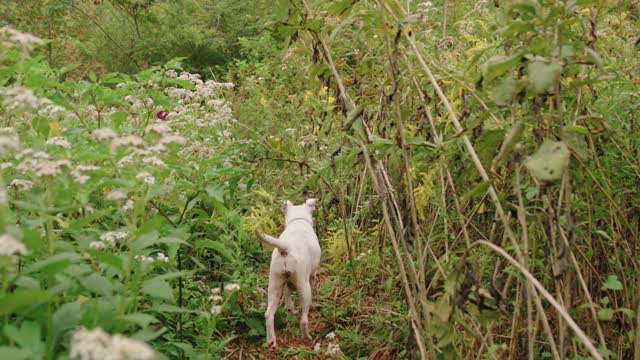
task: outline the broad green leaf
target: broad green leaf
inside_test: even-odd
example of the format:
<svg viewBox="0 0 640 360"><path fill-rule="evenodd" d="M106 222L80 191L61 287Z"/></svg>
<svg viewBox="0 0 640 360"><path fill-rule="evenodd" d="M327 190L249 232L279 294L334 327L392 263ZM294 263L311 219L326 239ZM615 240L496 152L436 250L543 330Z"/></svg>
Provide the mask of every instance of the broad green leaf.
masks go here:
<svg viewBox="0 0 640 360"><path fill-rule="evenodd" d="M51 301L52 297L47 291L20 288L0 298L0 315L6 315L11 314L20 309L26 307L36 304Z"/></svg>
<svg viewBox="0 0 640 360"><path fill-rule="evenodd" d="M114 290L114 286L112 285L110 281L103 276L96 273L94 273L80 280L81 285L91 292L104 296L108 296L112 294Z"/></svg>
<svg viewBox="0 0 640 360"><path fill-rule="evenodd" d="M144 282L142 288L142 292L153 297L163 299L174 302L174 298L173 291L169 283L164 280L156 278L154 278Z"/></svg>
<svg viewBox="0 0 640 360"><path fill-rule="evenodd" d="M529 82L536 93L542 93L550 89L562 71L562 65L555 63L548 64L541 61L533 61L528 64L528 76Z"/></svg>
<svg viewBox="0 0 640 360"><path fill-rule="evenodd" d="M64 331L76 327L81 320L82 312L81 303L74 301L61 305L55 312L52 317L52 332L54 337L58 336Z"/></svg>
<svg viewBox="0 0 640 360"><path fill-rule="evenodd" d="M39 323L32 321L25 321L20 324L20 328L13 324L9 324L5 327L4 331L7 337L24 349L30 349L35 354L44 355L45 350L44 348L44 344L41 339L41 329Z"/></svg>
<svg viewBox="0 0 640 360"><path fill-rule="evenodd" d="M613 317L614 313L613 309L608 308L605 308L598 310L597 315L598 319L602 321L610 321Z"/></svg>
<svg viewBox="0 0 640 360"><path fill-rule="evenodd" d="M232 253L223 243L215 241L208 239L201 239L196 241L194 247L197 249L210 249L215 251L223 257L227 261L233 261L234 257Z"/></svg>
<svg viewBox="0 0 640 360"><path fill-rule="evenodd" d="M564 171L568 167L570 156L570 151L564 142L558 142L549 140L545 140L538 150L532 155L525 160L524 164L530 173L540 181L552 181L560 179Z"/></svg>
<svg viewBox="0 0 640 360"><path fill-rule="evenodd" d="M590 154L588 145L586 141L585 136L588 132L584 127L577 126L564 127L564 140L569 148L571 149L576 156L582 160L587 160Z"/></svg>
<svg viewBox="0 0 640 360"><path fill-rule="evenodd" d="M159 320L153 316L148 314L142 313L133 313L122 316L123 320L134 323L142 327L146 327L150 324L158 322Z"/></svg>
<svg viewBox="0 0 640 360"><path fill-rule="evenodd" d="M71 252L65 252L53 256L41 261L31 264L25 268L23 274L28 274L36 272L43 270L51 274L60 271L69 264L76 261L83 259L79 254Z"/></svg>
<svg viewBox="0 0 640 360"><path fill-rule="evenodd" d="M94 249L87 249L87 253L88 253L95 258L101 263L106 265L110 265L112 267L120 273L124 272L124 267L122 258L110 252L103 251Z"/></svg>
<svg viewBox="0 0 640 360"><path fill-rule="evenodd" d="M32 352L27 349L21 349L13 347L5 346L0 346L0 359L6 359L17 360L30 359L32 356Z"/></svg>
<svg viewBox="0 0 640 360"><path fill-rule="evenodd" d="M498 81L496 85L493 90L492 98L497 105L507 105L512 99L516 89L516 81L510 78L506 78Z"/></svg>
<svg viewBox="0 0 640 360"><path fill-rule="evenodd" d="M481 65L481 69L484 80L485 83L489 83L493 80L501 76L507 72L513 69L520 61L521 56L518 54L512 56L494 55Z"/></svg>
<svg viewBox="0 0 640 360"><path fill-rule="evenodd" d="M623 284L619 281L617 276L612 274L609 274L606 281L605 282L602 287L603 289L614 290L622 290L623 288Z"/></svg>

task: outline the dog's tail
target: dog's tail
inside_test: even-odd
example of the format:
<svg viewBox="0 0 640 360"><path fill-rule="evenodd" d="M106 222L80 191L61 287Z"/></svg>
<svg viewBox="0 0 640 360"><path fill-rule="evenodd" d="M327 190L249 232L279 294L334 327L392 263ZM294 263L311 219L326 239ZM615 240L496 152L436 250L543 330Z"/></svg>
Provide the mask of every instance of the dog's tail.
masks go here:
<svg viewBox="0 0 640 360"><path fill-rule="evenodd" d="M261 240L277 248L281 254L284 253L284 254L288 253L288 249L287 244L278 238L265 234L259 230L256 230L256 236Z"/></svg>

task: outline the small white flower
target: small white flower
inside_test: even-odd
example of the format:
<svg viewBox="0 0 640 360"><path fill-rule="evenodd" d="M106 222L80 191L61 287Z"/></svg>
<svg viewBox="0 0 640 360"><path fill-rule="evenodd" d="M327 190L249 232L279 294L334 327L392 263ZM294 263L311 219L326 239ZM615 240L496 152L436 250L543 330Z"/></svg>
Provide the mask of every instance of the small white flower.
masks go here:
<svg viewBox="0 0 640 360"><path fill-rule="evenodd" d="M0 163L0 170L3 170L13 167L13 164L10 162L2 162L4 163Z"/></svg>
<svg viewBox="0 0 640 360"><path fill-rule="evenodd" d="M165 145L173 143L177 144L182 145L186 144L186 138L182 137L182 136L174 134L170 134L163 136L159 141L159 145Z"/></svg>
<svg viewBox="0 0 640 360"><path fill-rule="evenodd" d="M91 241L89 245L90 248L95 249L103 249L107 247L107 246L108 245L101 241Z"/></svg>
<svg viewBox="0 0 640 360"><path fill-rule="evenodd" d="M111 191L106 197L107 200L116 201L127 199L127 195L124 193L120 191L114 190L116 191Z"/></svg>
<svg viewBox="0 0 640 360"><path fill-rule="evenodd" d="M116 138L118 135L113 129L109 128L100 128L93 131L92 134L94 138L100 141L112 139Z"/></svg>
<svg viewBox="0 0 640 360"><path fill-rule="evenodd" d="M27 180L17 179L15 179L11 181L10 185L14 187L19 190L28 190L33 187L33 183L31 181Z"/></svg>
<svg viewBox="0 0 640 360"><path fill-rule="evenodd" d="M106 232L100 235L100 240L108 244L113 247L115 246L117 241L126 239L129 235L128 232L124 231L109 231L111 232Z"/></svg>
<svg viewBox="0 0 640 360"><path fill-rule="evenodd" d="M158 261L165 262L165 263L169 262L169 258L163 253L161 252L157 254L157 256L156 260Z"/></svg>
<svg viewBox="0 0 640 360"><path fill-rule="evenodd" d="M120 334L109 335L100 328L96 328L92 330L88 330L81 326L72 336L69 356L73 359L78 358L81 360L102 360L106 359L115 360L153 360L155 356L153 349L146 343L128 338Z"/></svg>
<svg viewBox="0 0 640 360"><path fill-rule="evenodd" d="M327 345L326 355L336 355L340 354L341 350L339 344L335 343L331 343Z"/></svg>
<svg viewBox="0 0 640 360"><path fill-rule="evenodd" d="M123 212L127 212L134 209L134 203L132 199L128 199L124 205L123 205L121 209Z"/></svg>
<svg viewBox="0 0 640 360"><path fill-rule="evenodd" d="M17 135L12 135L8 136L0 135L0 154L7 152L11 150L19 150L20 148L20 143L19 139Z"/></svg>
<svg viewBox="0 0 640 360"><path fill-rule="evenodd" d="M151 263L154 261L152 257L150 257L143 255L137 255L136 254L135 259L143 263L147 263L145 264Z"/></svg>
<svg viewBox="0 0 640 360"><path fill-rule="evenodd" d="M335 332L331 332L329 333L324 337L328 340L333 340L337 337L336 336Z"/></svg>
<svg viewBox="0 0 640 360"><path fill-rule="evenodd" d="M317 352L321 350L321 343L319 342L315 344L313 350L315 352Z"/></svg>
<svg viewBox="0 0 640 360"><path fill-rule="evenodd" d="M158 122L147 126L145 129L145 133L154 132L158 134L164 134L168 133L172 130L171 129L166 123L162 123Z"/></svg>
<svg viewBox="0 0 640 360"><path fill-rule="evenodd" d="M71 146L69 142L63 137L55 137L48 139L45 143L45 145L53 145L62 147L66 149L70 149Z"/></svg>
<svg viewBox="0 0 640 360"><path fill-rule="evenodd" d="M143 159L143 163L150 164L156 166L165 166L165 164L162 160L155 156L151 156Z"/></svg>
<svg viewBox="0 0 640 360"><path fill-rule="evenodd" d="M218 295L211 295L209 298L210 301L214 303L217 303L222 302L223 298L222 296Z"/></svg>
<svg viewBox="0 0 640 360"><path fill-rule="evenodd" d="M23 243L17 240L8 234L4 234L0 236L0 255L10 256L12 255L19 254L23 255L26 254L27 250Z"/></svg>
<svg viewBox="0 0 640 360"><path fill-rule="evenodd" d="M116 153L119 147L125 146L136 147L141 147L145 145L143 139L135 135L127 135L125 136L116 138L112 140L110 147L112 153Z"/></svg>
<svg viewBox="0 0 640 360"><path fill-rule="evenodd" d="M211 314L216 315L220 314L222 310L222 306L220 305L213 305L210 310Z"/></svg>
<svg viewBox="0 0 640 360"><path fill-rule="evenodd" d="M215 295L215 294L219 294L221 291L221 289L217 287L216 288L212 288L211 291L211 293Z"/></svg>
<svg viewBox="0 0 640 360"><path fill-rule="evenodd" d="M230 292L236 291L240 289L240 285L236 283L229 283L224 286L224 290Z"/></svg>
<svg viewBox="0 0 640 360"><path fill-rule="evenodd" d="M143 182L150 185L155 184L155 177L154 177L148 172L141 172L136 175L136 178L140 180L140 179L144 181Z"/></svg>

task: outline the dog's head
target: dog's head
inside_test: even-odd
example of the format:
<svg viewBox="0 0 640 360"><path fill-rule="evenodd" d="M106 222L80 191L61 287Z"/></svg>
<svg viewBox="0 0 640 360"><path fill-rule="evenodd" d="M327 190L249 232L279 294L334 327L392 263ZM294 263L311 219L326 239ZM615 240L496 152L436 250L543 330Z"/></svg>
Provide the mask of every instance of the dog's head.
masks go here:
<svg viewBox="0 0 640 360"><path fill-rule="evenodd" d="M304 204L299 205L295 205L290 201L287 200L283 205L282 209L285 216L285 222L287 223L294 219L299 218L305 219L311 222L312 220L312 214L315 209L316 204L317 200L313 198L306 200Z"/></svg>

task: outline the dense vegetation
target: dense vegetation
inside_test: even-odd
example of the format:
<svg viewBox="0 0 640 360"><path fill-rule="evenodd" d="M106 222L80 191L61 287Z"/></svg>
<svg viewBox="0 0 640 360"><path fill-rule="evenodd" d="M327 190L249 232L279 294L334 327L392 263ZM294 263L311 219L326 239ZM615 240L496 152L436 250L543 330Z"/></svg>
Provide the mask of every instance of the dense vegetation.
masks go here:
<svg viewBox="0 0 640 360"><path fill-rule="evenodd" d="M640 108L640 5L637 0L371 1L339 0L222 1L170 0L26 1L0 3L0 359L305 358L640 359L640 205L638 112ZM312 342L301 339L296 317L279 309L276 320L280 347L276 353L266 351L264 321L269 250L252 235L259 228L276 236L282 228L281 202L288 199L298 204L310 196L320 199L315 224L324 251L311 314Z"/></svg>

